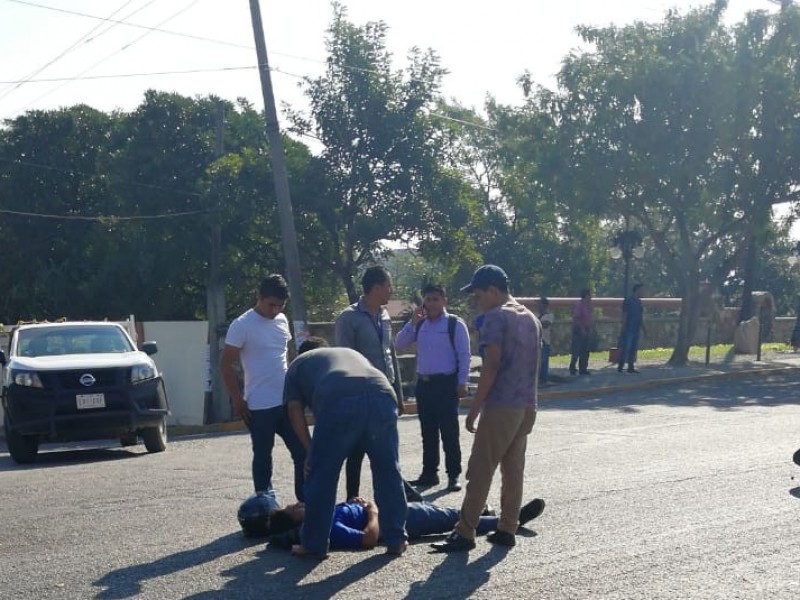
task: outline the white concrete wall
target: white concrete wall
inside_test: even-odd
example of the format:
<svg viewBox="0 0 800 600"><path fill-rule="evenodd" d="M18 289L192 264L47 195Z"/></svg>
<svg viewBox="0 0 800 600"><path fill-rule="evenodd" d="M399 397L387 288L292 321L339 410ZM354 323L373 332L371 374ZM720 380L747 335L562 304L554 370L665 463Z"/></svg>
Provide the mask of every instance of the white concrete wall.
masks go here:
<svg viewBox="0 0 800 600"><path fill-rule="evenodd" d="M158 345L158 352L153 358L164 377L171 413L168 421L168 425L202 425L204 421L205 394L207 375L207 344L208 326L206 321L195 321L191 322L143 322L143 337L139 342L156 341Z"/></svg>

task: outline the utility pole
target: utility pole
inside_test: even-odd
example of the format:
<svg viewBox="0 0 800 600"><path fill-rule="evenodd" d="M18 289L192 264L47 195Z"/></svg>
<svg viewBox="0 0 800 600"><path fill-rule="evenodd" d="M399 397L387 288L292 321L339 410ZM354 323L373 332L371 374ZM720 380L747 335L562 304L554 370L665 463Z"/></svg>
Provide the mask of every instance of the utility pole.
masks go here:
<svg viewBox="0 0 800 600"><path fill-rule="evenodd" d="M250 0L251 17L256 47L257 57L266 117L266 128L275 189L278 206L289 288L291 298L295 343L297 347L308 336L307 329L304 291L302 285L299 255L297 243L282 140L280 133L272 85L260 8L258 0Z"/></svg>
<svg viewBox="0 0 800 600"><path fill-rule="evenodd" d="M226 319L225 296L220 272L221 238L221 226L218 220L211 226L210 239L210 256L209 275L206 288L207 296L208 336L210 383L210 396L206 404L205 423L225 422L232 419L232 409L222 381L219 365L221 356L220 346L221 328ZM217 107L215 131L216 135L215 157L219 159L224 153L224 103L220 100Z"/></svg>

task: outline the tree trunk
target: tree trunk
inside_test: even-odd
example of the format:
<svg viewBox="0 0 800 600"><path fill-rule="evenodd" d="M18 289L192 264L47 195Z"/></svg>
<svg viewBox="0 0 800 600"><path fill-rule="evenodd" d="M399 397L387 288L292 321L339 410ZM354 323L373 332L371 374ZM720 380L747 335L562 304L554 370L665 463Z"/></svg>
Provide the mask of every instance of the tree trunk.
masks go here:
<svg viewBox="0 0 800 600"><path fill-rule="evenodd" d="M667 364L674 366L685 366L688 362L688 356L693 336L697 328L699 320L699 275L693 273L688 279L682 299L677 338L672 354Z"/></svg>
<svg viewBox="0 0 800 600"><path fill-rule="evenodd" d="M352 275L347 274L342 277L345 286L349 301L351 304L357 302L360 294L356 288Z"/></svg>

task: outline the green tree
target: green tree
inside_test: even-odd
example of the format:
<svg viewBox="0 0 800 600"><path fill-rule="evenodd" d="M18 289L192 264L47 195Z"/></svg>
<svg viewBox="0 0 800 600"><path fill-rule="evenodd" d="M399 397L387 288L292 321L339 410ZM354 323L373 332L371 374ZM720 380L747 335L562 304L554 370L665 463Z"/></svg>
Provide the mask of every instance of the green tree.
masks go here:
<svg viewBox="0 0 800 600"><path fill-rule="evenodd" d="M768 269L760 268L769 260L766 250L773 232L772 207L778 204L798 200L800 183L800 123L796 117L800 108L800 73L797 68L800 51L800 8L791 3L784 3L776 16L762 11L749 13L743 22L735 27L736 69L738 84L735 119L736 139L732 158L735 164L736 182L745 203L746 242L743 246L742 267L743 284L740 319L744 320L753 316L751 292L770 281Z"/></svg>
<svg viewBox="0 0 800 600"><path fill-rule="evenodd" d="M0 317L5 322L14 322L19 319L96 316L101 299L111 293L102 286L102 275L96 267L97 261L92 259L105 256L114 243L106 238L103 224L92 220L103 208L103 183L97 175L96 164L104 146L111 119L106 115L85 105L78 105L70 108L51 111L31 111L8 122L0 134L0 204L6 212L0 218L0 233L9 258L15 256L22 260L6 260L0 278L4 292L0 298ZM90 302L82 301L86 293Z"/></svg>
<svg viewBox="0 0 800 600"><path fill-rule="evenodd" d="M433 196L443 192L435 185L441 181L437 160L439 148L427 111L433 107L443 71L435 54L412 49L409 54L409 64L404 71L392 71L390 54L386 49L386 24L379 22L358 27L347 21L345 8L334 3L334 16L328 32L326 73L321 77L306 80L306 92L310 105L310 116L288 111L294 130L300 134L316 137L323 146L319 158L325 172L325 186L301 210L315 218L326 238L322 243L330 255L330 266L342 282L351 302L359 295L354 281L361 267L386 253L383 241L407 242L424 235L430 226L427 209Z"/></svg>
<svg viewBox="0 0 800 600"><path fill-rule="evenodd" d="M777 180L763 171L742 174L742 169L758 169L756 159L742 157L744 134L740 118L742 104L755 106L755 100L746 96L749 88L742 84L741 62L745 62L735 35L721 21L727 2L719 0L711 6L691 11L684 16L672 11L658 24L636 23L627 27L580 28L581 37L594 49L567 57L559 74L560 90L553 108L560 125L562 145L573 170L572 201L595 214L615 218L626 217L645 230L683 300L677 340L670 363L684 364L698 319L701 266L725 256L718 250L729 244L736 246L748 230L762 231L763 215L753 210L755 181L760 181L761 189Z"/></svg>

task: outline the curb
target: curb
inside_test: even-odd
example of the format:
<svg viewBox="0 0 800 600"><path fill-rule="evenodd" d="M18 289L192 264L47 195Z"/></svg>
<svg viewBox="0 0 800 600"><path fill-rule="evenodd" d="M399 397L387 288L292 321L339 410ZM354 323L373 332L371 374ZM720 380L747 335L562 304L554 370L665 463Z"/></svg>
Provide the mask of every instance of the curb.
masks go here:
<svg viewBox="0 0 800 600"><path fill-rule="evenodd" d="M654 387L692 382L703 380L711 380L725 378L739 378L757 374L770 375L790 371L800 371L800 366L784 365L786 366L744 369L726 372L719 371L671 378L663 378L647 380L641 380L635 383L595 387L580 389L543 392L539 394L539 401L569 399L592 395L604 395L619 392L623 392Z"/></svg>

